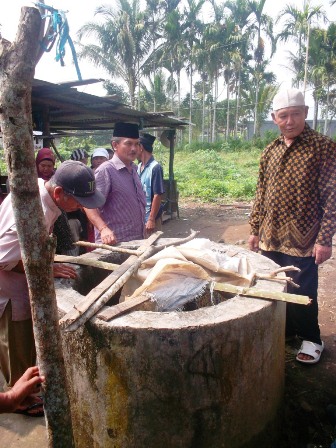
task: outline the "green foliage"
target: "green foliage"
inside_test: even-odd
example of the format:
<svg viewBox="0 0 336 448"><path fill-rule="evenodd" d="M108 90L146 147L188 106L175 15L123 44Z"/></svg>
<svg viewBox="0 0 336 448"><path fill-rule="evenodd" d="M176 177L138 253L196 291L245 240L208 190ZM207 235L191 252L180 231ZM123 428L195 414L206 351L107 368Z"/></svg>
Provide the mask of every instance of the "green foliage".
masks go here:
<svg viewBox="0 0 336 448"><path fill-rule="evenodd" d="M110 148L111 146L110 142L111 138L111 131L107 131L105 132L101 132L97 135L89 134L83 137L83 135L76 137L62 137L59 144L57 144L57 149L60 154L65 160L69 159L72 152L76 149L80 148L86 150L90 154L92 153L93 149L97 147L101 147ZM7 166L5 161L4 150L0 145L0 172L3 176L7 174Z"/></svg>
<svg viewBox="0 0 336 448"><path fill-rule="evenodd" d="M71 154L74 150L79 148L84 149L90 154L94 148L99 147L103 147L110 148L111 131L108 131L99 135L91 135L76 137L65 137L61 138L61 141L57 148L60 153L64 158L65 160L69 159Z"/></svg>
<svg viewBox="0 0 336 448"><path fill-rule="evenodd" d="M4 151L2 147L0 147L0 174L2 175L6 175L7 173L7 167L6 165Z"/></svg>
<svg viewBox="0 0 336 448"><path fill-rule="evenodd" d="M279 136L279 132L277 131L272 131L270 130L265 132L263 137L256 137L248 143L252 145L257 148L261 149L265 148L265 147Z"/></svg>
<svg viewBox="0 0 336 448"><path fill-rule="evenodd" d="M204 144L202 149L200 142L181 147L175 152L174 165L174 176L177 181L178 189L181 197L199 199L206 202L229 202L235 200L248 200L254 197L258 173L261 150L248 142L242 140L238 143L235 139L229 149L226 143ZM155 141L154 152L155 158L162 164L164 171L164 177L168 179L169 161L169 149Z"/></svg>
<svg viewBox="0 0 336 448"><path fill-rule="evenodd" d="M177 181L180 194L183 197L191 197L200 199L206 201L213 201L247 199L251 199L254 195L256 185L260 154L260 150L252 147L246 150L242 149L239 151L220 151L213 149L199 149L195 151L179 151L175 156L175 177Z"/></svg>

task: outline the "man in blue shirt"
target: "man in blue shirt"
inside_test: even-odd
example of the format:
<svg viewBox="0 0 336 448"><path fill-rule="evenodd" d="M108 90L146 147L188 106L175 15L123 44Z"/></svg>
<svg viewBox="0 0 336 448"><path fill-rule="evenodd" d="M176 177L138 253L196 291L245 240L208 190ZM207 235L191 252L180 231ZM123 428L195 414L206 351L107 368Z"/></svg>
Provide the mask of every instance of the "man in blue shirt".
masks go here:
<svg viewBox="0 0 336 448"><path fill-rule="evenodd" d="M152 154L153 150L153 144L156 138L149 134L143 134L140 138L140 147L138 157L139 162L138 169L138 173L140 177L141 183L146 196L146 216L145 214L146 229L147 235L162 228L162 200L164 192L163 175L163 171L162 167L154 158Z"/></svg>

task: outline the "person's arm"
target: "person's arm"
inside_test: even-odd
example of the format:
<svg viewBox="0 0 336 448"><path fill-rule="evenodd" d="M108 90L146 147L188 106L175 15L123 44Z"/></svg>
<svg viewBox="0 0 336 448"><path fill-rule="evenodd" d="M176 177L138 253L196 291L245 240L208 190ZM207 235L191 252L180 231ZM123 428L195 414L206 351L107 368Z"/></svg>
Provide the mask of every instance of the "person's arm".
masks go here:
<svg viewBox="0 0 336 448"><path fill-rule="evenodd" d="M113 245L117 243L113 230L108 227L108 226L102 218L98 209L87 209L85 208L84 210L88 218L93 225L97 228L101 235L101 239L103 244L106 244Z"/></svg>
<svg viewBox="0 0 336 448"><path fill-rule="evenodd" d="M318 185L320 201L320 207L323 213L319 230L313 251L313 255L315 258L315 264L321 264L332 256L332 238L336 231L336 143L328 140L324 149L321 153L322 160L320 165Z"/></svg>
<svg viewBox="0 0 336 448"><path fill-rule="evenodd" d="M163 194L155 194L152 201L150 213L146 224L146 231L150 233L154 231L155 229L155 224L156 216L157 216L160 209Z"/></svg>
<svg viewBox="0 0 336 448"><path fill-rule="evenodd" d="M332 254L332 246L324 246L317 244L314 245L312 256L315 257L315 264L319 265L330 258Z"/></svg>
<svg viewBox="0 0 336 448"><path fill-rule="evenodd" d="M251 228L251 234L248 242L250 250L257 252L259 248L259 235L260 215L261 211L262 203L264 199L265 188L264 179L264 170L265 168L263 158L263 154L260 161L258 180L255 197L250 216L249 221Z"/></svg>
<svg viewBox="0 0 336 448"><path fill-rule="evenodd" d="M77 278L77 273L74 267L65 264L59 263L54 263L53 268L53 276L56 278L70 278L74 279ZM23 264L21 259L13 269L12 267L11 271L19 273L24 273L24 269Z"/></svg>
<svg viewBox="0 0 336 448"><path fill-rule="evenodd" d="M2 413L15 411L19 406L28 396L39 392L39 385L45 380L44 376L40 376L38 366L28 368L24 374L20 377L14 385L9 391L4 393L0 393L0 412Z"/></svg>
<svg viewBox="0 0 336 448"><path fill-rule="evenodd" d="M160 210L162 199L164 193L163 170L161 165L157 164L153 169L152 174L152 183L151 181L153 199L151 204L151 208L150 212L149 217L146 224L146 229L147 233L152 233L155 229L155 222L158 214Z"/></svg>
<svg viewBox="0 0 336 448"><path fill-rule="evenodd" d="M248 242L249 248L251 251L258 252L259 248L259 236L255 235L250 235Z"/></svg>

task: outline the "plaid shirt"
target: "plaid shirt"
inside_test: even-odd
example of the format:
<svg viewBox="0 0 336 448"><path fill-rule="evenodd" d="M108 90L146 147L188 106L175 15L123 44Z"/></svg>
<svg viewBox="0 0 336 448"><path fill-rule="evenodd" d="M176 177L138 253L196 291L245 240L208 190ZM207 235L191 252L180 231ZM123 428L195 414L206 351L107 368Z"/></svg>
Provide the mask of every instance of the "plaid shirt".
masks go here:
<svg viewBox="0 0 336 448"><path fill-rule="evenodd" d="M285 143L282 135L273 142L267 146L261 156L256 196L250 219L251 231L252 235L259 235L260 241L260 248L267 251L278 251L289 255L303 257L312 255L312 251L315 243L325 246L331 246L333 236L336 230L336 143L330 139L313 130L306 123L304 130L288 148Z"/></svg>

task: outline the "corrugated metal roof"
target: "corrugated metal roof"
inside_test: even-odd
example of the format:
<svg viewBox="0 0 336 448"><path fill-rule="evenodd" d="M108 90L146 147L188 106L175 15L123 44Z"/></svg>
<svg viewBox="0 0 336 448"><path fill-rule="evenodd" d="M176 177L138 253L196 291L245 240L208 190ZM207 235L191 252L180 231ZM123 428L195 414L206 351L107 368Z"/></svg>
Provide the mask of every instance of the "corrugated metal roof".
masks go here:
<svg viewBox="0 0 336 448"><path fill-rule="evenodd" d="M56 84L34 79L32 89L32 105L34 124L34 130L45 131L42 124L49 116L49 132L61 134L68 131L111 130L116 122L120 121L137 123L142 128L178 129L187 126L188 122L167 114L158 112L151 113L135 110L119 102L113 97L101 97L77 91L73 86L79 83L73 82L62 84ZM96 80L87 80L87 84Z"/></svg>

